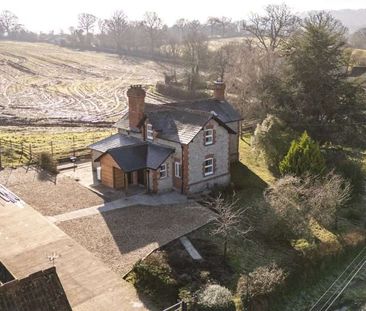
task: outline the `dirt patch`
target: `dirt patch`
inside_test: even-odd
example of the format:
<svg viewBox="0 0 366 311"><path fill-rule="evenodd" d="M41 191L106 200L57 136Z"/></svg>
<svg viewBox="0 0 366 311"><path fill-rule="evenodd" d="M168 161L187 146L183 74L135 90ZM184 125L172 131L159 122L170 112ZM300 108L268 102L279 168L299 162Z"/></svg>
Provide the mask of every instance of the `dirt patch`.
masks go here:
<svg viewBox="0 0 366 311"><path fill-rule="evenodd" d="M212 213L203 207L195 204L193 205L182 205L153 207L147 206L136 206L125 208L102 214L69 221L59 224L60 228L103 261L115 271L123 275L131 270L132 267L138 260L143 258L152 251L165 244L207 223L208 220Z"/></svg>
<svg viewBox="0 0 366 311"><path fill-rule="evenodd" d="M66 176L59 175L56 177L52 177L44 172L40 172L33 168L28 169L24 168L19 168L15 170L7 169L0 172L0 184L4 185L16 194L23 200L41 213L46 216L51 216L67 212L78 209L90 207L104 203L103 199L77 182Z"/></svg>

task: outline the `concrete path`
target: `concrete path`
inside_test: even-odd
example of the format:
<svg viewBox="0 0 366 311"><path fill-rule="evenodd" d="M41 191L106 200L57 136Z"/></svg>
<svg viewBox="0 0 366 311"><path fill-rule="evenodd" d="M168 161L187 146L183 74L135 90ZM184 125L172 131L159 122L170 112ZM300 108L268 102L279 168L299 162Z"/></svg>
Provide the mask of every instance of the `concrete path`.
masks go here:
<svg viewBox="0 0 366 311"><path fill-rule="evenodd" d="M56 270L66 293L68 299L74 311L134 311L153 310L141 300L133 286L125 281L79 244L72 239L61 230L32 208L26 204L23 209L7 203L0 205L0 260L11 272L17 278L22 278L38 271L50 268L51 262L47 259L50 254L57 253L58 257L55 262Z"/></svg>
<svg viewBox="0 0 366 311"><path fill-rule="evenodd" d="M188 203L187 197L176 192L170 192L165 194L155 195L151 195L145 194L137 195L120 199L114 201L91 207L77 210L53 216L48 216L49 221L54 223L58 223L71 220L85 217L95 215L106 212L131 206L141 205L152 206L156 206L178 204Z"/></svg>
<svg viewBox="0 0 366 311"><path fill-rule="evenodd" d="M185 248L186 250L192 258L192 259L197 260L202 260L202 258L198 251L197 250L193 245L189 239L185 236L184 236L180 238L180 241Z"/></svg>

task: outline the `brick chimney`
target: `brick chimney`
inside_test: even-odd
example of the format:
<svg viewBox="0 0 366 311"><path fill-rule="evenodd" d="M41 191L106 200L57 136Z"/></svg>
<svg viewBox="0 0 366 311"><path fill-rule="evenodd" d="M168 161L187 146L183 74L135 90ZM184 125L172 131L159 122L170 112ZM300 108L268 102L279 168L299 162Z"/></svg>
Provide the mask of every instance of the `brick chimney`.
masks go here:
<svg viewBox="0 0 366 311"><path fill-rule="evenodd" d="M144 116L145 104L145 99L146 93L144 89L143 89L141 85L131 85L127 92L129 111L129 127L132 129L137 129L140 122Z"/></svg>
<svg viewBox="0 0 366 311"><path fill-rule="evenodd" d="M224 100L225 100L225 90L226 86L222 79L220 78L214 82L214 98L221 101Z"/></svg>

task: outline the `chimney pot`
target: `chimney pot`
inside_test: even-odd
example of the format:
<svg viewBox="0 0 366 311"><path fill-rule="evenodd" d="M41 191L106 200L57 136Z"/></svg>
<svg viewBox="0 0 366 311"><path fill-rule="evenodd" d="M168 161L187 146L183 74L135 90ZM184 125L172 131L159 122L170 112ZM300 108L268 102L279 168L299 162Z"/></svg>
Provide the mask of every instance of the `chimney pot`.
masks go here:
<svg viewBox="0 0 366 311"><path fill-rule="evenodd" d="M143 90L142 85L131 85L127 92L129 111L129 125L130 129L138 129L138 126L140 122L143 118L145 113L145 99L146 93L144 89Z"/></svg>
<svg viewBox="0 0 366 311"><path fill-rule="evenodd" d="M221 78L218 78L214 83L214 98L221 101L225 100L225 90L226 86L224 82Z"/></svg>

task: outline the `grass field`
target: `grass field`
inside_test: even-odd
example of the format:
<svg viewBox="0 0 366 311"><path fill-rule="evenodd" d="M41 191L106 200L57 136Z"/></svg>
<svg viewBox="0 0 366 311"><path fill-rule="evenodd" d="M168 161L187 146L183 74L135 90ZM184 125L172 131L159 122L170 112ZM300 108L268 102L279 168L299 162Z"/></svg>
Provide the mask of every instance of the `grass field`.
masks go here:
<svg viewBox="0 0 366 311"><path fill-rule="evenodd" d="M83 157L91 154L87 146L97 141L115 133L115 129L102 128L94 129L86 128L88 129L78 128L74 130L59 128L53 128L51 132L44 129L38 129L37 131L15 130L12 127L0 130L1 163L3 167L24 165L28 163L30 158L36 159L37 155L42 152L47 152L52 155L54 159L59 160L67 159L71 156Z"/></svg>
<svg viewBox="0 0 366 311"><path fill-rule="evenodd" d="M125 107L125 92L128 86L132 84L154 85L157 81L163 79L163 72L170 69L170 65L155 62L131 57L119 57L115 55L103 53L77 51L43 43L29 43L0 41L0 123L10 125L22 125L29 126L51 124L85 124L116 121ZM156 100L155 96L147 96L150 102Z"/></svg>

